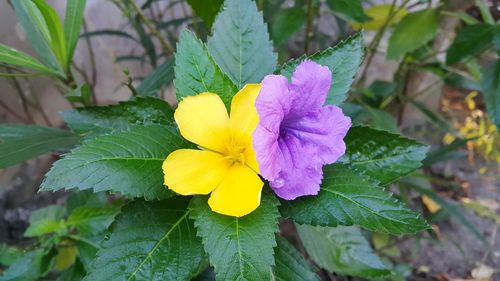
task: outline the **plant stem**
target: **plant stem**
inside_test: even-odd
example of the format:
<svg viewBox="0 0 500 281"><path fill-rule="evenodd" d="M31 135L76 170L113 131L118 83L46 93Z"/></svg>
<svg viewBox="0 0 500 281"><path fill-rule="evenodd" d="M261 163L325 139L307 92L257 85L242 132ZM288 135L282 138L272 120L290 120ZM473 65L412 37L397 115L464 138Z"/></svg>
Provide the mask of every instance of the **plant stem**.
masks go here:
<svg viewBox="0 0 500 281"><path fill-rule="evenodd" d="M12 77L10 80L16 91L21 101L24 112L28 119L31 123L35 123L35 121L32 114L31 113L28 106L28 100L24 93L24 92L16 77ZM10 70L8 70L6 71L10 72Z"/></svg>
<svg viewBox="0 0 500 281"><path fill-rule="evenodd" d="M304 53L307 55L309 51L309 47L310 41L313 35L312 31L313 15L313 5L312 0L307 0L307 18L305 35L304 42Z"/></svg>
<svg viewBox="0 0 500 281"><path fill-rule="evenodd" d="M97 96L95 92L95 87L97 83L97 74L95 56L90 38L91 37L85 37L86 41L87 47L89 53L91 66L92 70L92 77L90 85L91 89L91 93L94 104L98 104ZM86 20L85 19L83 23L84 32L88 34L88 28Z"/></svg>
<svg viewBox="0 0 500 281"><path fill-rule="evenodd" d="M18 114L6 104L1 100L0 101L0 107L4 108L6 111L16 118L20 120L24 123L30 123L30 121L26 119L22 116Z"/></svg>

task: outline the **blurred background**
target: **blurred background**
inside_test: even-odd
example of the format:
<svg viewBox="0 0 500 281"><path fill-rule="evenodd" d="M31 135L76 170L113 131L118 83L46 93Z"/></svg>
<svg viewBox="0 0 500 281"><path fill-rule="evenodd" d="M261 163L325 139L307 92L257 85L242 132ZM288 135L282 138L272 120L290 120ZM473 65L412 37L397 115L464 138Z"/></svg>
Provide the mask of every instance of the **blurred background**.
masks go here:
<svg viewBox="0 0 500 281"><path fill-rule="evenodd" d="M350 1L328 0L257 0L257 5L263 13L281 63L293 58L323 50L362 30L366 47L364 62L343 109L356 122L392 132L398 132L430 145L431 151L421 170L395 183L391 189L413 208L423 213L432 224L434 232L422 233L416 236L394 237L376 234L369 237L376 252L399 273L391 280L500 280L500 236L497 232L500 224L500 134L497 127L500 122L500 69L498 54L500 47L500 0L360 0ZM173 53L180 29L188 27L205 41L215 16L223 1L169 0L87 0L83 27L71 65L72 81L41 75L34 76L22 70L0 63L0 96L0 122L34 124L65 128L59 112L83 105L105 105L127 100L138 85L156 69L167 66ZM23 246L32 242L23 236L33 211L51 204L64 202L68 193L37 193L41 179L59 155L55 153L0 170L0 245ZM32 55L36 54L9 1L0 1L0 43ZM162 97L174 105L172 74L163 73ZM60 16L64 16L66 1L48 0ZM88 94L68 92L67 88L76 88L75 82L88 85ZM325 277L334 280L355 280L324 272ZM9 260L0 253L0 264L8 265Z"/></svg>

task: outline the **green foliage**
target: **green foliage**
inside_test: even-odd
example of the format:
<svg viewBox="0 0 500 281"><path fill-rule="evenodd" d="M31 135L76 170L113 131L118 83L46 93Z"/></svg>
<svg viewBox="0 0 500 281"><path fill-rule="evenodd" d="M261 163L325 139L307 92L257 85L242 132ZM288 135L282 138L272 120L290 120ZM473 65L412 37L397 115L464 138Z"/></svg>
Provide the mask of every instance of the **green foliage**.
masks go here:
<svg viewBox="0 0 500 281"><path fill-rule="evenodd" d="M64 208L60 206L56 205L52 205L38 210L32 213L30 220L30 225L26 231L24 235L27 237L31 237L40 236L52 233L62 233L66 230L63 219L64 213Z"/></svg>
<svg viewBox="0 0 500 281"><path fill-rule="evenodd" d="M228 107L231 103L232 97L239 91L231 81L219 68L208 52L205 46L192 32L185 30L181 34L177 47L175 72L176 77L174 82L176 89L176 95L179 102L183 97L195 95L204 92L212 92L218 94Z"/></svg>
<svg viewBox="0 0 500 281"><path fill-rule="evenodd" d="M260 83L264 76L274 71L277 64L277 56L273 51L273 47L270 41L266 26L264 22L261 14L252 0L226 0L223 9L216 18L213 29L213 36L208 39L208 48L213 57L222 70L227 73L238 89L241 89L243 85L250 83Z"/></svg>
<svg viewBox="0 0 500 281"><path fill-rule="evenodd" d="M276 15L273 23L271 26L271 36L273 43L274 41L275 46L279 46L283 44L295 33L302 27L306 20L306 13L304 9L299 7L291 7L293 8L284 9L280 10Z"/></svg>
<svg viewBox="0 0 500 281"><path fill-rule="evenodd" d="M362 5L362 0L327 0L326 2L330 7L330 8L334 13L338 13L343 18L347 20L352 20L358 22L365 22L370 20L371 18L365 14Z"/></svg>
<svg viewBox="0 0 500 281"><path fill-rule="evenodd" d="M339 105L347 98L347 94L362 61L364 51L362 33L357 33L357 34L333 47L317 53L308 58L324 66L328 66L332 73L332 84L328 93L327 104L332 104ZM280 73L290 78L297 65L307 57L303 56L297 59L289 61L282 66L280 70Z"/></svg>
<svg viewBox="0 0 500 281"><path fill-rule="evenodd" d="M491 47L496 33L500 33L500 30L495 25L483 24L467 25L458 32L452 44L447 51L446 56L446 64L450 65L464 61L478 54Z"/></svg>
<svg viewBox="0 0 500 281"><path fill-rule="evenodd" d="M174 198L164 201L146 202L139 200L124 207L123 212L112 225L110 229L109 239L104 240L96 258L92 263L90 272L84 280L189 280L197 273L205 255L201 241L195 234L193 223L189 218L190 211L186 208L188 202L187 198Z"/></svg>
<svg viewBox="0 0 500 281"><path fill-rule="evenodd" d="M187 0L187 2L191 7L196 15L198 15L204 22L208 28L211 28L216 16L219 12L222 6L223 6L224 0L214 0L210 1L202 0Z"/></svg>
<svg viewBox="0 0 500 281"><path fill-rule="evenodd" d="M276 238L277 246L275 249L275 279L278 281L298 281L302 280L313 281L319 281L319 279L312 267L308 263L298 250L296 250L293 245L289 243L286 239L282 237L277 235Z"/></svg>
<svg viewBox="0 0 500 281"><path fill-rule="evenodd" d="M354 276L367 278L371 280L385 276L390 275L391 271L387 269L378 256L373 251L368 242L358 228L350 226L348 227L323 227L304 225L297 225L297 229L302 242L309 256L321 267L338 274Z"/></svg>
<svg viewBox="0 0 500 281"><path fill-rule="evenodd" d="M34 58L27 54L5 45L0 44L0 63L3 63L15 66L26 68L38 72L50 75L57 75L57 73L52 70L39 62L36 58Z"/></svg>
<svg viewBox="0 0 500 281"><path fill-rule="evenodd" d="M49 152L59 150L67 149L71 148L78 143L77 137L73 134L67 131L53 128L31 125L15 125L0 125L0 168L3 168L15 165L27 160L32 159Z"/></svg>
<svg viewBox="0 0 500 281"><path fill-rule="evenodd" d="M388 184L403 176L408 174L421 166L421 162L426 156L427 146L410 139L405 138L398 135L376 130L366 127L353 127L349 131L345 139L347 149L343 161L355 169L364 173L384 185Z"/></svg>
<svg viewBox="0 0 500 281"><path fill-rule="evenodd" d="M292 201L282 201L281 213L284 217L288 217L300 224L328 226L335 226L342 225L346 226L357 225L371 231L395 234L395 235L413 233L427 229L428 225L418 214L405 207L393 197L391 193L383 190L370 178L357 173L346 165L334 164L324 168L324 177L319 195L303 197Z"/></svg>
<svg viewBox="0 0 500 281"><path fill-rule="evenodd" d="M70 0L66 2L66 11L64 19L64 40L66 48L67 57L66 58L66 69L69 69L78 40L81 27L83 20L84 13L86 2L86 0Z"/></svg>
<svg viewBox="0 0 500 281"><path fill-rule="evenodd" d="M187 144L174 128L166 125L135 126L128 131L104 136L84 142L82 146L74 150L62 159L56 162L46 176L41 186L42 191L66 189L76 189L80 190L91 189L95 191L109 191L129 197L143 197L147 199L164 198L172 195L163 185L162 163L169 153Z"/></svg>
<svg viewBox="0 0 500 281"><path fill-rule="evenodd" d="M483 70L482 77L482 91L488 114L493 123L495 123L497 127L500 127L500 59L498 59L492 63Z"/></svg>
<svg viewBox="0 0 500 281"><path fill-rule="evenodd" d="M250 214L240 218L221 215L214 212L208 206L206 197L198 196L193 198L190 206L191 216L195 221L198 235L203 238L204 250L208 253L211 265L215 268L216 280L269 280L273 274L273 269L274 264L273 249L276 245L275 236L278 220L278 202L273 195L263 194L260 206Z"/></svg>
<svg viewBox="0 0 500 281"><path fill-rule="evenodd" d="M36 250L27 252L20 258L15 261L4 274L0 276L0 281L36 281L47 272L43 262L44 253L42 249L38 249Z"/></svg>
<svg viewBox="0 0 500 281"><path fill-rule="evenodd" d="M10 266L16 260L23 255L23 253L20 249L6 245L7 244L0 244L0 266Z"/></svg>
<svg viewBox="0 0 500 281"><path fill-rule="evenodd" d="M424 10L406 15L398 24L395 28L390 38L387 57L393 59L398 59L407 53L415 50L423 46L433 39L438 29L438 9L424 9Z"/></svg>
<svg viewBox="0 0 500 281"><path fill-rule="evenodd" d="M104 134L117 131L124 131L128 130L135 125L148 125L152 124L167 125L174 125L173 114L173 110L167 102L159 99L147 97L146 98L138 97L134 100L123 102L116 105L88 107L64 111L62 114L63 119L74 132L81 135L88 135L92 136Z"/></svg>
<svg viewBox="0 0 500 281"><path fill-rule="evenodd" d="M163 63L144 79L137 89L138 96L157 96L158 91L162 88L166 86L171 83L174 78L174 60L171 56Z"/></svg>

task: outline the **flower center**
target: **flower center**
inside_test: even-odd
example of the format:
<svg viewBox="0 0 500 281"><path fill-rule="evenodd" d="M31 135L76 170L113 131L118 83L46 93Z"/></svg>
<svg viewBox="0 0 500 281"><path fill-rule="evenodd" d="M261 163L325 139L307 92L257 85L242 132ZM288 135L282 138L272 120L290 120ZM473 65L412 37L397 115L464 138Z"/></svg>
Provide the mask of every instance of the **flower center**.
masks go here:
<svg viewBox="0 0 500 281"><path fill-rule="evenodd" d="M234 142L231 142L227 147L227 152L226 157L230 159L234 165L236 163L245 164L245 158L244 154L246 147L246 146L241 145Z"/></svg>

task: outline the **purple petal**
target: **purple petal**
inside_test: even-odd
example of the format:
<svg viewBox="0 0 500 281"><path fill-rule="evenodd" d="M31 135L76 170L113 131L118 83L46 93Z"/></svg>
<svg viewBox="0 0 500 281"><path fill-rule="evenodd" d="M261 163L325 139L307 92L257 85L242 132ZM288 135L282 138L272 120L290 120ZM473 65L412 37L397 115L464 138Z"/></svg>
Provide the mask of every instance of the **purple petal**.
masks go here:
<svg viewBox="0 0 500 281"><path fill-rule="evenodd" d="M305 60L300 64L298 65L292 76L292 82L290 87L292 94L293 101L292 103L293 113L296 114L313 111L319 109L325 103L329 89L330 89L332 78L332 74L328 67L319 64L309 60Z"/></svg>
<svg viewBox="0 0 500 281"><path fill-rule="evenodd" d="M275 133L279 133L280 125L283 119L288 113L290 111L291 103L288 81L285 76L277 75L267 75L262 82L262 88L256 100L255 104L259 117L259 124L270 131Z"/></svg>
<svg viewBox="0 0 500 281"><path fill-rule="evenodd" d="M256 154L256 158L258 161L260 174L265 178L271 181L277 178L279 173L281 170L280 153L278 143L278 133L271 132L259 124L256 128L253 134L252 140L254 149Z"/></svg>

